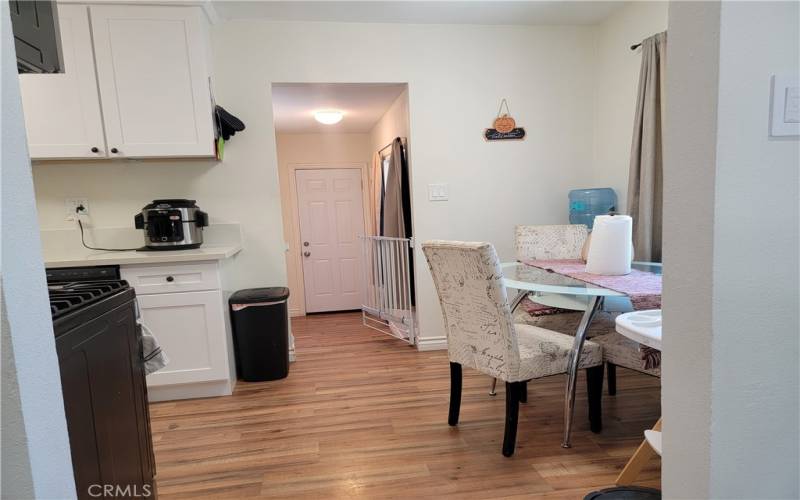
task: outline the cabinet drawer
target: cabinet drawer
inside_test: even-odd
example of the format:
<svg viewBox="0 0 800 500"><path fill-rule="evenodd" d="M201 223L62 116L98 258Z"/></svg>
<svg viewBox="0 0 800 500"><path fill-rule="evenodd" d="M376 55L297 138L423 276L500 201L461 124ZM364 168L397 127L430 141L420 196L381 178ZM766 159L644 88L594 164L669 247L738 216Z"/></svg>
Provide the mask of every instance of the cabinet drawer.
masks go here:
<svg viewBox="0 0 800 500"><path fill-rule="evenodd" d="M218 266L216 262L203 262L199 263L179 264L172 263L141 266L122 266L120 270L122 278L135 288L137 295L209 290L216 290L220 288Z"/></svg>

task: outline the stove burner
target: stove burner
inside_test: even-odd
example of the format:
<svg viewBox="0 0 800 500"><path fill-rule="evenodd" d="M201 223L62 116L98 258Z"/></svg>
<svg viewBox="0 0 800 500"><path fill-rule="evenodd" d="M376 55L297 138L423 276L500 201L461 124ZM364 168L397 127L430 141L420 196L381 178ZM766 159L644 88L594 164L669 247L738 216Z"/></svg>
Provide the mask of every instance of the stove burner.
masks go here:
<svg viewBox="0 0 800 500"><path fill-rule="evenodd" d="M51 313L53 319L60 317L115 294L122 290L129 288L127 282L121 280L113 281L107 281L72 282L68 283L49 284L48 289L50 301Z"/></svg>

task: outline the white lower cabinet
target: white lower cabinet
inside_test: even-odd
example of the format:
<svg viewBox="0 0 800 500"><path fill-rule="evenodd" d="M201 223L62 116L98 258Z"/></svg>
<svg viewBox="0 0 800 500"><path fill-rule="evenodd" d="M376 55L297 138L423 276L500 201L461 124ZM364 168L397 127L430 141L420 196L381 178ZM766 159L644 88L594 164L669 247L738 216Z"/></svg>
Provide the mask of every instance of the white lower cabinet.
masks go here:
<svg viewBox="0 0 800 500"><path fill-rule="evenodd" d="M217 262L204 262L188 264L169 264L138 266L121 266L121 274L136 290L142 321L153 333L169 359L169 365L146 377L150 401L160 401L224 395L231 394L235 381L233 370L230 333L226 319L227 310L220 288L202 289L210 286L219 287ZM195 274L217 278L176 283L175 276L191 275ZM160 288L154 280L156 276L161 276L165 285Z"/></svg>

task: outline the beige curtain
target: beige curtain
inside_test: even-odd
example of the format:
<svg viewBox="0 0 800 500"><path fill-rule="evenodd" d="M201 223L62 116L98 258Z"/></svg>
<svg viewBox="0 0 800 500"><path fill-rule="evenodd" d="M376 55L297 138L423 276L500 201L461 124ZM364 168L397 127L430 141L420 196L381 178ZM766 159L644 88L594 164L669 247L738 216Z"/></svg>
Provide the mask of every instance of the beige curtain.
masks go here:
<svg viewBox="0 0 800 500"><path fill-rule="evenodd" d="M368 194L369 198L368 215L368 227L369 235L375 236L379 235L380 227L381 194L382 186L382 175L381 160L380 153L373 153L372 163L369 168L368 183Z"/></svg>
<svg viewBox="0 0 800 500"><path fill-rule="evenodd" d="M401 140L398 138L392 142L392 151L385 189L383 207L383 236L395 237L406 238L404 210L402 189L403 185L403 172L402 163L403 153Z"/></svg>
<svg viewBox="0 0 800 500"><path fill-rule="evenodd" d="M662 191L663 187L662 122L664 70L666 61L666 51L667 33L663 32L642 41L642 58L630 161L630 167L627 200L629 213L633 218L633 240L636 260L661 262L662 233Z"/></svg>

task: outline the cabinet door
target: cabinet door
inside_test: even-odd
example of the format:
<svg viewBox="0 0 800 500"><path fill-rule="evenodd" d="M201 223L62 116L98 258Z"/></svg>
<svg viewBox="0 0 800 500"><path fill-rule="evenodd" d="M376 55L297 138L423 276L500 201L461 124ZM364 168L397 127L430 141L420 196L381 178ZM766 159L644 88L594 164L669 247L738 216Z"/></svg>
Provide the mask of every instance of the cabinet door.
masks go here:
<svg viewBox="0 0 800 500"><path fill-rule="evenodd" d="M108 145L112 157L214 156L211 101L206 60L206 41L201 9L193 7L138 6L90 6L99 85Z"/></svg>
<svg viewBox="0 0 800 500"><path fill-rule="evenodd" d="M64 72L56 74L23 74L19 76L30 155L35 159L58 158L101 158L106 156L106 151L95 70L87 7L83 5L58 5L58 11L64 67Z"/></svg>
<svg viewBox="0 0 800 500"><path fill-rule="evenodd" d="M220 291L187 292L138 296L143 325L149 328L158 340L169 359L169 365L147 377L148 386L155 386L219 380L225 380L229 377L223 301Z"/></svg>

